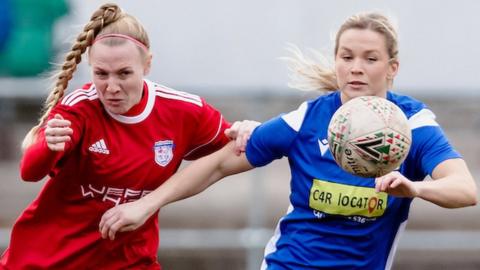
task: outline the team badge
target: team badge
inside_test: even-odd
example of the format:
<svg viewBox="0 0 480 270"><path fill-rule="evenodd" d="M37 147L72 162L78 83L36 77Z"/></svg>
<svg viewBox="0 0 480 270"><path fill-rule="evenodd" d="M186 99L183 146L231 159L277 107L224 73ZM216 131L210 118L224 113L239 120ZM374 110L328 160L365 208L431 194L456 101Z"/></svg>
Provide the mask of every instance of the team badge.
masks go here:
<svg viewBox="0 0 480 270"><path fill-rule="evenodd" d="M173 154L174 144L172 140L163 140L165 141L161 141L155 142L154 146L155 158L156 163L161 166L164 167L172 160L173 156Z"/></svg>

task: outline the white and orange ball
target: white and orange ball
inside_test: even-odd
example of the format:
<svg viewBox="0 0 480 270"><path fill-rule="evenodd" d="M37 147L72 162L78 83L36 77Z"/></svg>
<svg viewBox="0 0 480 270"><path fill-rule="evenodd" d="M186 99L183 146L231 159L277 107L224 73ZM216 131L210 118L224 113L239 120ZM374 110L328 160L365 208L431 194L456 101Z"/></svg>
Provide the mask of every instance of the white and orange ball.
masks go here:
<svg viewBox="0 0 480 270"><path fill-rule="evenodd" d="M328 127L328 141L330 150L337 164L349 173L364 177L377 177L382 176L398 168L408 155L411 143L411 131L406 116L398 106L384 98L373 96L362 96L353 99L345 103L334 113Z"/></svg>

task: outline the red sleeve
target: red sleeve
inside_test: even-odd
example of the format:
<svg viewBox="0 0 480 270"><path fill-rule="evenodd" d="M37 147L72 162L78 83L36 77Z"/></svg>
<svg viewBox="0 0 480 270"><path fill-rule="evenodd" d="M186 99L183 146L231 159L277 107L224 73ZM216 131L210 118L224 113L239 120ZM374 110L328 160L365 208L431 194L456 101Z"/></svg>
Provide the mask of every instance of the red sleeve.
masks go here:
<svg viewBox="0 0 480 270"><path fill-rule="evenodd" d="M221 148L228 143L230 139L224 134L224 130L230 127L231 125L223 116L219 111L207 103L202 99L203 106L202 107L202 112L195 128L195 133L194 138L196 138L195 143L191 145L190 152L185 155L184 159L189 160L193 160L212 153Z"/></svg>
<svg viewBox="0 0 480 270"><path fill-rule="evenodd" d="M26 149L21 160L20 165L20 172L21 178L25 181L38 181L44 178L48 174L52 171L55 165L62 156L63 152L50 151L45 140L43 127L38 134L36 142Z"/></svg>
<svg viewBox="0 0 480 270"><path fill-rule="evenodd" d="M52 118L57 113L61 114L66 119L71 121L71 128L73 129L73 133L71 136L71 141L66 143L64 151L51 151L48 147L45 138L45 127L41 128L34 143L29 147L25 151L20 162L20 172L21 178L25 181L39 181L49 174L54 173L54 169L58 161L64 156L71 151L80 139L81 129L81 122L72 109L58 104L51 112L47 121Z"/></svg>

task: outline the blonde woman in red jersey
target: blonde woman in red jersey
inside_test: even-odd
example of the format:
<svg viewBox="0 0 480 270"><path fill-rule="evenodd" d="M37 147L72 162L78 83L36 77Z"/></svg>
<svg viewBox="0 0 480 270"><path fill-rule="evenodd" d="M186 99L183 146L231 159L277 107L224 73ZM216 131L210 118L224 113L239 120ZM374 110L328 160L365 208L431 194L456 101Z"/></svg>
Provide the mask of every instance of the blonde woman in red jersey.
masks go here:
<svg viewBox="0 0 480 270"><path fill-rule="evenodd" d="M137 200L159 186L175 172L183 159L195 159L219 149L230 140L224 133L230 125L217 110L195 95L174 90L143 78L149 72L152 58L148 36L141 24L132 16L125 13L115 4L104 4L96 11L77 38L59 72L55 85L45 103L44 113L35 127L28 133L23 143L24 153L21 163L21 177L26 181L38 181L49 175L48 180L38 196L21 215L13 227L10 244L0 260L0 269L161 269L156 257L158 246L158 222L157 214L148 219L142 229L120 235L113 241L102 239L98 227L102 213L116 205ZM65 90L83 54L87 49L93 81L65 96ZM247 137L255 123L246 121L231 127L229 136L237 138L240 145Z"/></svg>

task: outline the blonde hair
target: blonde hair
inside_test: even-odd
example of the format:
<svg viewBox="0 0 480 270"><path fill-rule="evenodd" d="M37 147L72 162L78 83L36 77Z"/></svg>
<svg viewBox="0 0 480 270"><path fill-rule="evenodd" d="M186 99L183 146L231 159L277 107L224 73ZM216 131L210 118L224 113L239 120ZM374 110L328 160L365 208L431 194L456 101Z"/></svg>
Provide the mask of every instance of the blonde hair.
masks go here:
<svg viewBox="0 0 480 270"><path fill-rule="evenodd" d="M339 87L337 81L333 64L327 60L327 58L317 51L313 50L312 51L316 57L312 59L307 58L297 46L290 46L288 49L294 56L284 58L287 62L290 72L290 81L289 86L297 89L304 90L336 91ZM335 41L334 55L338 53L339 40L341 36L345 31L350 29L371 30L377 32L385 37L387 50L391 62L398 61L398 51L397 32L386 16L373 12L371 13L362 13L351 16L344 22L336 34Z"/></svg>
<svg viewBox="0 0 480 270"><path fill-rule="evenodd" d="M63 97L69 82L77 68L77 65L81 62L83 53L90 47L97 36L105 34L121 34L129 36L137 40L150 49L149 39L147 34L142 25L132 16L122 11L118 5L112 3L108 3L103 5L93 13L88 23L84 26L83 30L77 37L70 51L66 54L65 61L56 72L54 85L45 102L42 110L43 112L38 123L26 135L22 143L22 149L24 150L34 143L41 127L44 125L52 109L59 101ZM125 39L115 38L110 38L99 41L113 47L127 41Z"/></svg>

